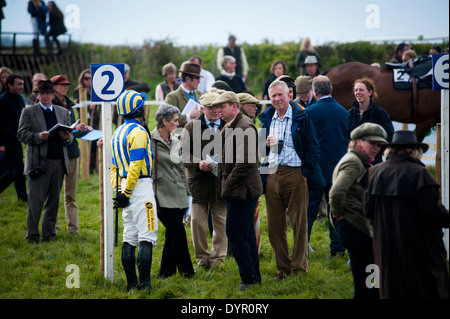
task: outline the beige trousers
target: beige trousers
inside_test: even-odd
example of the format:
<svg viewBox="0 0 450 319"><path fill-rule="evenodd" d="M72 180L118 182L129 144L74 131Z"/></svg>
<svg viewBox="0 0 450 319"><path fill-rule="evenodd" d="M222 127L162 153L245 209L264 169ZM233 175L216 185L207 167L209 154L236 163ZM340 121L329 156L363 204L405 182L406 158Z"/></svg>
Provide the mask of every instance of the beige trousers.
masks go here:
<svg viewBox="0 0 450 319"><path fill-rule="evenodd" d="M64 195L65 213L65 217L67 225L67 231L73 233L78 232L79 226L79 222L78 209L76 201L77 185L79 173L80 165L80 157L77 158L69 159L69 172L64 178Z"/></svg>
<svg viewBox="0 0 450 319"><path fill-rule="evenodd" d="M228 242L226 234L226 214L227 216L226 206L224 202L217 201L212 203L197 203L193 202L191 208L191 228L192 236L197 263L200 266L209 266L212 268L216 267L218 261L223 264L227 254ZM213 230L211 252L208 251L208 220L209 208L211 208L211 214Z"/></svg>
<svg viewBox="0 0 450 319"><path fill-rule="evenodd" d="M285 275L294 274L299 270L307 272L308 266L307 214L308 200L308 189L306 180L303 176L299 167L295 167L279 166L276 173L268 175L266 182L266 193L267 224L269 240L274 251L276 259L276 266L279 274ZM294 237L292 252L292 257L289 256L289 250L286 229L287 231L285 212L288 209Z"/></svg>

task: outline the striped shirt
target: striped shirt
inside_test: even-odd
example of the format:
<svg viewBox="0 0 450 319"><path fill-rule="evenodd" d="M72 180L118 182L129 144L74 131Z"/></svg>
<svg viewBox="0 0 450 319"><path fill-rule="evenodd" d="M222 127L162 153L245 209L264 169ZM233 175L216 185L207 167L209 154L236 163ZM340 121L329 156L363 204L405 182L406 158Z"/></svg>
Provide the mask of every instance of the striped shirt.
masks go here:
<svg viewBox="0 0 450 319"><path fill-rule="evenodd" d="M124 124L117 128L113 135L111 142L112 153L111 182L114 188L116 185L116 172L119 171L119 188L120 190L121 178L127 178L127 180L124 192L129 198L140 176L152 176L153 158L151 140L146 130L141 126L139 121L135 119L125 119Z"/></svg>
<svg viewBox="0 0 450 319"><path fill-rule="evenodd" d="M272 135L276 137L278 141L283 140L284 144L280 154L276 154L272 151L272 147L269 156L269 162L273 162L279 165L286 166L296 167L300 167L302 163L294 147L291 130L292 124L292 108L290 104L282 120L278 117L278 112L274 112L271 123L269 131L269 135Z"/></svg>

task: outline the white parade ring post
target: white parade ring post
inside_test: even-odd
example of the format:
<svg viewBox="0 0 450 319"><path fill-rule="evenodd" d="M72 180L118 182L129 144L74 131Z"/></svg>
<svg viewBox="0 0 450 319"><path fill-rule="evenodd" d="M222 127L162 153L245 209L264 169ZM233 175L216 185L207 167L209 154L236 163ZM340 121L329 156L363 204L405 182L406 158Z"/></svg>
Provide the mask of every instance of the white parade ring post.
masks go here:
<svg viewBox="0 0 450 319"><path fill-rule="evenodd" d="M95 102L102 102L102 108L103 144L103 212L103 252L104 276L112 282L114 281L114 225L113 202L113 192L111 182L112 155L111 148L112 126L112 107L117 98L124 90L124 64L91 64L91 75L92 79L91 100Z"/></svg>
<svg viewBox="0 0 450 319"><path fill-rule="evenodd" d="M444 88L441 92L441 172L442 176L441 181L441 194L442 204L449 210L449 133L448 128L450 127L449 120L449 90ZM447 227L444 231L444 241L447 252L447 259L449 259L449 230Z"/></svg>
<svg viewBox="0 0 450 319"><path fill-rule="evenodd" d="M110 142L112 134L112 108L113 104L109 102L102 102L102 114L103 136L103 198L104 206L103 210L104 234L104 276L112 282L114 281L114 222L113 199L113 191L111 183L111 169L112 165L111 146Z"/></svg>

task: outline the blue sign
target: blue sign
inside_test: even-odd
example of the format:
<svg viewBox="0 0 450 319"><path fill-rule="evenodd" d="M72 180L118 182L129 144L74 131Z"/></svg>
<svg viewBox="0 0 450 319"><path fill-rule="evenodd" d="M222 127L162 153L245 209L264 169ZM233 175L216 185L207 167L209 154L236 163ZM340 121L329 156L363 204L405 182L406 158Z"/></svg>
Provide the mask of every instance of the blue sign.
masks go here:
<svg viewBox="0 0 450 319"><path fill-rule="evenodd" d="M441 54L432 54L433 68L433 90L449 89L449 53L445 53Z"/></svg>
<svg viewBox="0 0 450 319"><path fill-rule="evenodd" d="M91 101L96 102L107 102L116 101L117 97L124 91L124 64L91 64Z"/></svg>

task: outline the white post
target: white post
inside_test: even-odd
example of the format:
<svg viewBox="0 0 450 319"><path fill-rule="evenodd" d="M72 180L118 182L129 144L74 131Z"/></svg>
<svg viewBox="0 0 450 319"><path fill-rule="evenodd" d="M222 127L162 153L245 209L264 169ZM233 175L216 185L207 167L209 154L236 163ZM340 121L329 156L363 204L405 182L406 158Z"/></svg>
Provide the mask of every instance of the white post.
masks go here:
<svg viewBox="0 0 450 319"><path fill-rule="evenodd" d="M449 89L442 89L441 92L441 176L442 174L441 182L442 204L449 210L449 134L448 130L449 126ZM444 229L444 241L447 252L447 260L449 257L449 229Z"/></svg>
<svg viewBox="0 0 450 319"><path fill-rule="evenodd" d="M112 103L108 102L102 102L102 116L103 138L103 187L104 191L103 195L104 207L104 272L105 278L109 279L112 282L114 282L114 228L113 199L113 191L110 178L111 174L112 158L111 147L110 143L112 134L112 113L111 111Z"/></svg>

